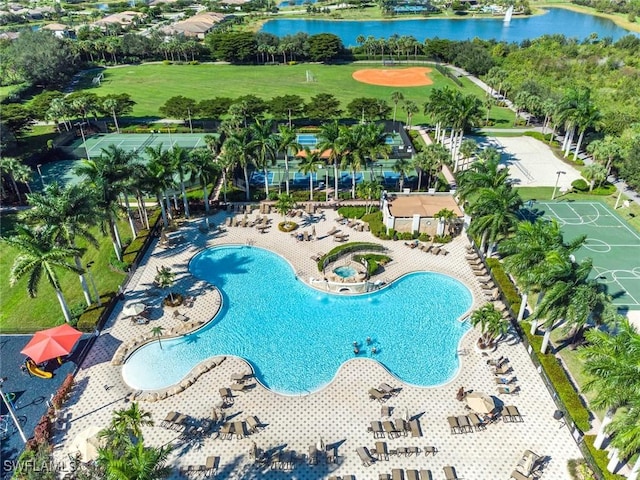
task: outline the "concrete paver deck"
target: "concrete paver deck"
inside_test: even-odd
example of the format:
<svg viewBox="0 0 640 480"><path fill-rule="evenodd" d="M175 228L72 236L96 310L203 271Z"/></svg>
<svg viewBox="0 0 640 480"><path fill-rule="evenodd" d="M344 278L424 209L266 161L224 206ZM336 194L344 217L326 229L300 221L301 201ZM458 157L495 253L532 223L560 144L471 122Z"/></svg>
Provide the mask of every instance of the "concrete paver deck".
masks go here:
<svg viewBox="0 0 640 480"><path fill-rule="evenodd" d="M519 395L499 395L499 401L517 406L525 420L521 423L495 422L484 431L452 435L447 420L447 416L467 414L463 403L455 400L459 387L497 395L495 377L487 365L487 358L474 348L479 332L473 329L463 337L459 348L461 368L448 384L427 388L408 385L394 377L375 360L355 359L345 363L329 386L310 395L286 396L265 389L260 384L246 393L234 393L233 404L224 410L227 416L239 421L254 414L266 427L243 439L222 440L213 436L181 438L180 434L158 426L169 411L181 412L197 419L208 418L220 399L218 389L231 385L231 374L249 370L245 361L231 356L218 366L200 376L197 382L182 392L153 403L143 402L142 408L151 412L157 426L144 428L146 443L158 446L170 443L175 446L170 462L176 469L172 478L180 478L177 468L204 463L208 455L221 457L219 478L281 478L314 479L353 474L359 479L377 479L379 473L390 473L392 468L431 469L436 478L441 478L443 465L454 465L461 478L480 480L507 478L527 448L545 457L544 477L557 480L568 479L567 460L581 456L567 428L562 428L553 417L555 406L521 343L512 333L491 356L506 356L520 387ZM120 367L110 362L119 345L161 324L168 331L180 322L173 317L172 309L160 306L160 297L152 301L152 320L150 325L140 326L122 318L122 306L127 302L145 298L144 293L152 283L158 266L165 265L177 273L176 291L196 295L194 307L180 310L194 320L209 321L217 295L214 288L192 277L188 270L188 261L201 249L220 244L250 244L269 249L283 256L293 265L299 278L306 280L320 276L311 255L328 251L337 244L324 234L334 226L335 211L327 210L311 219L302 219L304 231L315 224L318 240L301 242L277 229L278 215L270 214L273 225L268 233L262 234L253 228L229 227L223 234L201 233L196 220L187 223L179 230L184 240L169 249L155 248L148 253L126 293L126 299L115 311L80 370L67 410L71 420L65 430L55 431L56 455L62 459L67 458L69 440L89 425L106 427L114 410L125 408L130 389L122 380ZM448 274L465 283L474 295L474 308L484 303L483 292L465 259L467 241L461 236L446 246L449 256L437 256L410 249L401 241L379 241L366 232L360 232L341 226L350 236L350 241L375 241L385 244L393 260L385 269L382 280L390 281L410 271L429 270ZM419 419L423 436L385 439L389 448L420 447L420 456L394 456L365 468L356 453L356 448L366 446L371 450L377 441L367 429L371 421L381 420L381 403L369 400L367 391L383 382L402 389L385 404L393 407L392 418L408 416ZM311 466L303 462L296 464L292 472L255 467L248 454L254 441L261 450L284 448L304 454L321 440L337 447L338 463ZM424 456L424 446L434 446L439 450L435 456ZM223 223L225 213L212 218L217 224Z"/></svg>

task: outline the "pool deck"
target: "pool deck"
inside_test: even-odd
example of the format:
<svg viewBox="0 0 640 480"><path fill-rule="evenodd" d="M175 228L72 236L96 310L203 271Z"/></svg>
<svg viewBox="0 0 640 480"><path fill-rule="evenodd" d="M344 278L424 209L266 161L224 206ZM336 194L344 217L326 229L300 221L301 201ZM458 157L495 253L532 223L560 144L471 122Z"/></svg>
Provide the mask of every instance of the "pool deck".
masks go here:
<svg viewBox="0 0 640 480"><path fill-rule="evenodd" d="M250 370L242 359L229 357L220 365L201 375L194 384L182 392L159 401L141 403L142 408L152 413L156 426L143 428L146 443L158 446L170 443L176 446L169 460L175 469L171 478L181 478L178 468L203 464L208 455L220 456L218 478L313 479L352 474L358 479L377 479L379 473L390 473L394 468L431 470L435 478L443 478L442 466L453 465L461 478L479 480L507 479L527 448L545 457L544 477L555 480L570 479L566 466L568 460L581 457L568 429L552 418L555 406L521 343L512 333L490 357L507 356L520 390L518 395L498 395L493 373L486 364L487 358L473 348L479 332L471 329L460 342L461 369L453 380L439 387L421 388L404 384L373 360L355 359L344 364L332 382L323 389L310 395L284 396L270 391L259 385L245 393L234 393L234 404L224 411L238 421L254 415L267 427L243 439L222 440L213 436L184 439L177 433L159 426L168 411L177 411L197 419L208 418L214 407L220 403L219 388L230 387L232 374ZM114 410L125 408L131 391L121 378L121 367L110 362L121 343L150 332L151 328L160 325L168 332L181 322L173 317L173 308L161 307L161 297L146 298L143 293L151 286L158 266L167 266L177 273L176 291L197 295L193 308L179 307L180 311L196 321L208 321L219 298L216 290L191 276L188 270L188 260L205 247L226 244L251 244L271 250L285 257L302 280L320 276L310 257L320 252L325 253L337 245L325 232L336 226L334 210L326 210L301 228L309 231L314 224L319 239L305 243L277 230L280 215L269 214L273 225L265 235L253 228L228 227L223 234L199 233L200 218L186 223L175 234L183 236L172 248L152 248L130 282L125 301L118 306L80 369L66 412L70 419L64 427L56 428L54 435L56 459L67 460L70 440L79 432L91 425L106 427ZM339 226L354 241L373 241L385 244L393 260L386 268L380 280L389 281L412 271L429 270L451 275L469 287L474 297L474 308L484 303L483 292L465 259L466 238L461 236L445 246L450 254L437 256L407 247L402 241L379 241L367 232L358 232L345 226ZM483 431L464 434L451 434L447 416L468 414L464 402L456 401L456 392L461 387L494 395L507 405L515 405L523 415L523 423L496 422ZM321 463L311 466L302 460L291 471L273 470L256 467L248 456L253 441L262 450L283 448L304 454L321 439L328 445L337 445L338 464ZM419 417L422 437L403 436L393 439L375 439L367 429L371 421L381 420L381 405L393 406L391 418ZM386 441L389 449L415 446L422 450L418 456L394 456L365 468L356 453L358 447L374 447L376 441ZM152 306L152 320L149 325L133 325L121 315L125 302L143 300ZM401 388L400 393L383 404L369 400L367 391L382 382ZM435 456L424 456L424 446L434 446L439 450ZM224 222L221 212L213 218L217 225Z"/></svg>

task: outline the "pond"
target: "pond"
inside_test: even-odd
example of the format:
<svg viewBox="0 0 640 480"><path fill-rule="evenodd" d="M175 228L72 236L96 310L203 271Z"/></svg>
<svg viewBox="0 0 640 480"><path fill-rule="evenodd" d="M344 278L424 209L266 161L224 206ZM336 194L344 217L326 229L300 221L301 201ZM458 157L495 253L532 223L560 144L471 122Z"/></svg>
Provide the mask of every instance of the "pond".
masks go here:
<svg viewBox="0 0 640 480"><path fill-rule="evenodd" d="M548 34L562 34L582 40L595 32L600 38L611 37L615 40L633 32L626 30L607 19L563 9L551 8L545 14L519 18L515 15L509 23L505 23L503 17L483 18L443 18L421 19L348 21L287 19L276 19L266 22L261 31L280 36L291 35L302 31L310 35L322 33L333 33L341 38L345 46L357 46L357 36L381 38L388 38L392 35L411 36L422 42L426 38L441 38L460 41L475 38L486 39L495 39L508 42L518 42Z"/></svg>

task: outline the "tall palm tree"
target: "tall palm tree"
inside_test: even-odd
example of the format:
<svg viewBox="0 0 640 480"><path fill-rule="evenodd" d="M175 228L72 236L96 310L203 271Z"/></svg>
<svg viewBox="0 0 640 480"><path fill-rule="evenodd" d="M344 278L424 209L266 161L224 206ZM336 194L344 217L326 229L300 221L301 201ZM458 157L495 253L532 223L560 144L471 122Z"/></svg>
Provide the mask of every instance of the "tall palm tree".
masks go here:
<svg viewBox="0 0 640 480"><path fill-rule="evenodd" d="M460 153L464 160L465 165L468 165L468 160L476 153L478 146L476 141L472 139L466 139L461 142L460 148Z"/></svg>
<svg viewBox="0 0 640 480"><path fill-rule="evenodd" d="M167 152L168 159L171 164L173 171L177 174L184 206L185 217L190 219L190 214L185 183L190 180L190 172L191 172L189 152L184 148L180 146L174 146Z"/></svg>
<svg viewBox="0 0 640 480"><path fill-rule="evenodd" d="M457 177L458 189L457 191L460 198L464 201L468 200L472 201L483 188L494 189L509 183L509 172L507 168L503 168L500 164L500 158L495 149L491 148L482 151L479 156L479 161L474 162L468 169L460 173Z"/></svg>
<svg viewBox="0 0 640 480"><path fill-rule="evenodd" d="M570 268L569 274L563 278L556 280L554 284L547 289L544 296L533 313L533 317L539 320L543 318L546 329L541 348L541 353L546 353L551 333L555 324L570 317L575 321L575 317L589 312L589 305L583 305L582 303L585 299L585 294L575 295L577 288L584 288L589 274L592 268L592 260L586 259L579 263L572 262L567 256L567 261Z"/></svg>
<svg viewBox="0 0 640 480"><path fill-rule="evenodd" d="M509 328L509 324L499 311L495 307L493 303L486 303L472 313L470 319L472 326L480 326L482 334L480 341L485 347L493 346L495 341L507 333Z"/></svg>
<svg viewBox="0 0 640 480"><path fill-rule="evenodd" d="M577 103L575 111L575 122L579 132L579 137L574 152L573 160L576 161L586 130L594 126L600 119L600 113L590 96L591 92L589 88L586 88L578 90L576 98Z"/></svg>
<svg viewBox="0 0 640 480"><path fill-rule="evenodd" d="M382 185L376 181L363 181L356 186L357 193L359 198L364 198L366 201L365 208L367 214L370 213L373 205L373 200L379 200L382 190Z"/></svg>
<svg viewBox="0 0 640 480"><path fill-rule="evenodd" d="M427 189L431 189L431 183L433 175L439 170L449 157L445 147L440 144L433 143L426 146L422 152L418 153L414 159L414 165L419 168L419 178L418 191L419 191L423 172L427 172Z"/></svg>
<svg viewBox="0 0 640 480"><path fill-rule="evenodd" d="M223 200L226 205L227 202L227 191L228 183L227 179L229 170L234 166L235 160L229 152L223 151L216 159L216 163L217 167L222 173L222 182Z"/></svg>
<svg viewBox="0 0 640 480"><path fill-rule="evenodd" d="M447 229L450 235L452 231L452 226L457 219L458 218L454 211L444 208L434 214L434 218L439 220L442 225L442 235L446 234L445 226L447 226Z"/></svg>
<svg viewBox="0 0 640 480"><path fill-rule="evenodd" d="M165 478L171 475L172 471L171 467L166 464L169 455L172 449L171 446L166 446L157 448L153 447L147 447L141 442L136 444L129 442L122 451L116 451L109 447L99 449L99 456L97 460L98 465L103 469L107 480L155 480Z"/></svg>
<svg viewBox="0 0 640 480"><path fill-rule="evenodd" d="M191 170L191 172L200 183L203 191L203 198L205 210L205 223L207 228L209 228L209 219L210 211L208 186L212 181L217 171L218 165L213 162L213 157L211 151L207 148L199 148L191 151L189 155L190 159L189 165Z"/></svg>
<svg viewBox="0 0 640 480"><path fill-rule="evenodd" d="M172 293L171 288L174 284L176 275L170 268L165 266L160 267L156 267L157 272L156 276L154 280L157 285L161 288L168 289L169 296L173 305L174 302L173 291Z"/></svg>
<svg viewBox="0 0 640 480"><path fill-rule="evenodd" d="M84 271L65 260L81 254L79 249L57 244L54 238L54 227L49 225L41 228L34 228L18 225L17 234L6 238L1 238L2 241L17 249L18 253L11 268L9 281L12 287L23 277L28 274L27 291L31 298L36 298L39 285L44 275L54 289L67 323L71 321L71 314L63 294L57 273L58 269L67 270L80 274Z"/></svg>
<svg viewBox="0 0 640 480"><path fill-rule="evenodd" d="M313 202L313 176L318 170L319 165L322 163L321 155L321 151L317 149L312 150L308 147L304 147L304 155L300 161L298 168L302 173L309 176L309 185L310 189L309 191L310 195L309 200Z"/></svg>
<svg viewBox="0 0 640 480"><path fill-rule="evenodd" d="M157 338L161 351L162 349L162 345L161 340L162 334L163 336L164 329L162 326L158 325L158 326L152 328L150 332L153 338Z"/></svg>
<svg viewBox="0 0 640 480"><path fill-rule="evenodd" d="M340 127L340 134L338 142L338 149L343 152L341 166L342 169L349 168L351 171L352 182L351 195L354 199L356 195L356 175L362 168L365 162L365 150L368 146L364 144L366 140L364 124L358 124L351 127L344 126Z"/></svg>
<svg viewBox="0 0 640 480"><path fill-rule="evenodd" d="M103 216L101 226L103 233L109 231L117 258L122 262L122 245L116 222L122 209L119 200L120 194L124 191L126 182L130 180L132 172L129 164L136 156L135 152L125 152L114 145L110 145L107 149L103 149L99 157L88 160L82 160L80 165L75 170L76 174L87 179L96 196L96 203Z"/></svg>
<svg viewBox="0 0 640 480"><path fill-rule="evenodd" d="M149 160L145 168L145 173L142 178L143 180L141 186L143 190L155 195L157 202L161 209L164 228L169 226L171 207L168 192L174 185L173 174L169 161L160 148L156 149L151 149L154 153Z"/></svg>
<svg viewBox="0 0 640 480"><path fill-rule="evenodd" d="M395 126L396 119L397 107L399 102L403 100L404 100L404 95L399 91L395 91L391 93L391 99L394 105L393 118L393 123Z"/></svg>
<svg viewBox="0 0 640 480"><path fill-rule="evenodd" d="M11 182L13 188L20 203L22 202L22 198L18 187L16 181L17 174L19 174L25 167L28 168L21 163L20 160L14 157L8 157L4 156L0 158L0 176L4 175L8 176Z"/></svg>
<svg viewBox="0 0 640 480"><path fill-rule="evenodd" d="M269 190L268 167L275 162L275 155L277 148L277 138L274 132L274 124L273 120L256 120L250 127L252 139L249 144L249 148L252 148L255 153L255 161L257 166L263 170L264 175L265 193L269 197Z"/></svg>
<svg viewBox="0 0 640 480"><path fill-rule="evenodd" d="M81 237L97 249L100 243L91 232L90 227L95 225L99 214L92 192L82 185L70 185L63 188L56 181L46 186L44 193L32 193L28 198L31 208L20 213L19 217L26 222L42 227L49 225L56 242L73 249L77 249L76 238ZM83 271L79 276L87 307L92 303L91 294ZM75 265L79 271L83 269L80 255L74 255Z"/></svg>
<svg viewBox="0 0 640 480"><path fill-rule="evenodd" d="M595 160L600 163L604 163L606 171L606 176L608 177L614 160L620 156L622 150L618 138L608 135L607 135L601 140L595 140L589 143L587 147L587 151L592 154Z"/></svg>
<svg viewBox="0 0 640 480"><path fill-rule="evenodd" d="M223 146L223 152L233 158L240 165L243 170L245 185L246 200L250 201L250 188L248 174L248 169L253 157L253 149L250 145L252 139L250 130L247 128L241 128L236 130L230 131Z"/></svg>
<svg viewBox="0 0 640 480"><path fill-rule="evenodd" d="M600 186L607 176L607 172L606 168L602 165L597 163L592 163L584 168L581 173L584 178L589 182L589 191L591 192L594 187L596 182L598 182L598 186Z"/></svg>
<svg viewBox="0 0 640 480"><path fill-rule="evenodd" d="M277 144L277 150L283 152L284 156L284 162L286 194L290 194L289 167L289 154L297 154L301 147L297 140L297 135L294 129L286 125L279 125L278 129Z"/></svg>
<svg viewBox="0 0 640 480"><path fill-rule="evenodd" d="M607 430L613 434L610 444L613 448L617 449L621 457L629 459L634 455L640 451L640 396L636 395L630 399L627 405L627 409L609 424ZM637 480L640 473L640 457L637 457L630 473L627 478L631 480Z"/></svg>
<svg viewBox="0 0 640 480"><path fill-rule="evenodd" d="M481 248L484 252L488 244L488 253L492 252L499 239L503 238L509 233L514 230L519 221L518 211L522 204L519 193L508 185L502 185L496 188L482 188L470 206L469 213L474 217L469 228L469 234L482 236Z"/></svg>
<svg viewBox="0 0 640 480"><path fill-rule="evenodd" d="M399 186L401 192L404 186L404 182L406 175L414 168L413 162L405 158L398 158L392 167L392 170L400 175L399 180Z"/></svg>
<svg viewBox="0 0 640 480"><path fill-rule="evenodd" d="M407 116L407 128L411 129L413 115L419 112L419 107L413 101L409 100L405 100L403 105L403 109L405 112Z"/></svg>
<svg viewBox="0 0 640 480"><path fill-rule="evenodd" d="M622 317L615 331L609 332L598 329L590 329L585 334L587 344L580 351L580 357L584 359L583 368L588 379L583 386L584 392L595 392L589 404L595 409L607 409L594 443L595 448L601 448L606 435L606 427L613 419L617 409L626 405L632 399L638 399L640 388L640 335L626 317Z"/></svg>
<svg viewBox="0 0 640 480"><path fill-rule="evenodd" d="M116 112L116 108L118 108L118 100L113 97L106 97L102 102L102 107L107 111L111 113L113 118L117 133L119 134L120 132L119 124L117 118Z"/></svg>
<svg viewBox="0 0 640 480"><path fill-rule="evenodd" d="M341 163L344 152L342 138L341 136L343 132L337 119L322 125L318 134L318 139L317 148L322 152L329 152L328 163L332 164L334 168L334 198L337 198L339 189L339 181L338 168Z"/></svg>

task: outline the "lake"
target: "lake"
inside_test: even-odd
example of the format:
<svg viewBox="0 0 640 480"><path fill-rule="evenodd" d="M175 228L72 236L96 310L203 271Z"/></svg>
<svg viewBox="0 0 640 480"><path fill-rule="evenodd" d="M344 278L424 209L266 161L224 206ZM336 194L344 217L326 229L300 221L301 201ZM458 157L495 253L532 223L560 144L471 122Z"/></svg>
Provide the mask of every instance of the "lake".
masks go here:
<svg viewBox="0 0 640 480"><path fill-rule="evenodd" d="M502 17L486 18L447 18L364 21L287 19L270 20L264 24L261 31L281 36L303 32L312 35L323 33L333 33L341 38L345 46L357 46L356 38L360 35L387 38L394 34L412 36L420 41L437 37L460 41L474 38L489 39L510 42L518 42L548 34L562 34L582 40L595 32L600 38L611 37L615 40L633 32L626 30L607 19L563 9L549 9L545 14L521 18L514 16L509 24L505 24Z"/></svg>

